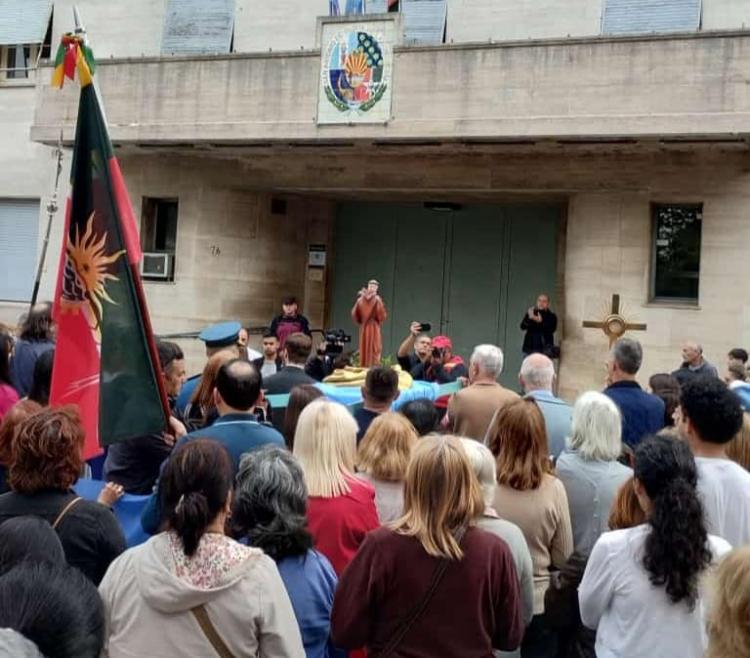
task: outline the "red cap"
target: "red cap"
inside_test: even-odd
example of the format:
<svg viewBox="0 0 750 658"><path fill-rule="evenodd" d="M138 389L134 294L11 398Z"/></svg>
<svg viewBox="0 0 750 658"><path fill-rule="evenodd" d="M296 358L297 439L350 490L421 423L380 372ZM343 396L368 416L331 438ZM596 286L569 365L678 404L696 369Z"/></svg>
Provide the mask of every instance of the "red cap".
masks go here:
<svg viewBox="0 0 750 658"><path fill-rule="evenodd" d="M433 348L444 349L450 349L452 352L452 343L451 339L446 336L440 335L433 338L431 344Z"/></svg>

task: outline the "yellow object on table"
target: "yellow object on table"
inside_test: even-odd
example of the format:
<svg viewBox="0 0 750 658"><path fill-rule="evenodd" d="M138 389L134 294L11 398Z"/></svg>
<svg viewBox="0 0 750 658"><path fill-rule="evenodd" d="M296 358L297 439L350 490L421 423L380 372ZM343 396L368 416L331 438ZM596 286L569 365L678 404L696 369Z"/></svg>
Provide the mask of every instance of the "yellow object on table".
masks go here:
<svg viewBox="0 0 750 658"><path fill-rule="evenodd" d="M345 368L336 370L330 375L323 380L323 383L344 387L361 387L365 385L366 376L369 369L360 367L346 366ZM411 388L413 384L413 380L410 374L402 370L400 366L396 365L391 367L397 372L399 380L399 390L407 390Z"/></svg>

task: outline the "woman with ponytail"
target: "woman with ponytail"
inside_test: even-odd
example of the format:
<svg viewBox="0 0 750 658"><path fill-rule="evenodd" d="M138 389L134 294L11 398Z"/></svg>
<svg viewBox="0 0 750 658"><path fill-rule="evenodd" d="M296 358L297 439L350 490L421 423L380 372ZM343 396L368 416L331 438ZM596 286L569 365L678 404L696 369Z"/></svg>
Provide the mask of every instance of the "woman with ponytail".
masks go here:
<svg viewBox="0 0 750 658"><path fill-rule="evenodd" d="M707 534L703 511L696 489L697 473L694 458L685 442L659 435L644 441L635 449L634 490L646 517L646 523L630 528L604 533L594 546L579 591L580 610L583 623L590 628L597 629L596 654L598 658L613 658L617 656L637 656L701 658L706 648L702 602L701 580L707 569L732 547L724 540Z"/></svg>
<svg viewBox="0 0 750 658"><path fill-rule="evenodd" d="M212 439L196 439L177 448L167 463L161 478L161 498L167 529L144 544L127 551L111 565L100 586L107 622L104 654L112 658L139 656L184 657L188 656L281 657L305 655L292 607L275 563L259 549L243 545L224 535L232 498L232 466L226 448Z"/></svg>

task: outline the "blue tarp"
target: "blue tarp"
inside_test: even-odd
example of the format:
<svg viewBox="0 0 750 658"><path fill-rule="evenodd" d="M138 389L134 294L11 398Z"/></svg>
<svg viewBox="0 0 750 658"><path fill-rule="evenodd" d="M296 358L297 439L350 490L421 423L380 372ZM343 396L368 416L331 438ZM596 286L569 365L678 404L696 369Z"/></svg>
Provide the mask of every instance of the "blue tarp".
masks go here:
<svg viewBox="0 0 750 658"><path fill-rule="evenodd" d="M143 531L141 524L141 513L150 497L146 495L135 495L125 494L113 507L114 512L123 530L127 542L127 546L131 547L145 542L150 536ZM105 484L102 480L80 479L74 486L76 493L84 499L95 501Z"/></svg>

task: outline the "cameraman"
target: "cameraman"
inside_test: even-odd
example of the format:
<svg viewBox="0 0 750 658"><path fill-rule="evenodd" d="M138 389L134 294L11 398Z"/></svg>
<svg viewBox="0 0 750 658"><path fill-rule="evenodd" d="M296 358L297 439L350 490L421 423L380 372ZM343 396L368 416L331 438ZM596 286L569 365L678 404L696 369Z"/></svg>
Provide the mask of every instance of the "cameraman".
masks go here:
<svg viewBox="0 0 750 658"><path fill-rule="evenodd" d="M413 372L418 365L430 359L431 355L432 340L426 332L431 327L418 322L412 322L410 326L410 332L406 339L402 342L398 350L397 355L398 363L404 371L410 373L413 377Z"/></svg>
<svg viewBox="0 0 750 658"><path fill-rule="evenodd" d="M430 357L416 365L411 374L414 379L442 384L456 381L459 377L468 377L468 371L461 357L452 354L452 341L446 336L438 336L432 339L432 347Z"/></svg>
<svg viewBox="0 0 750 658"><path fill-rule="evenodd" d="M324 334L324 340L318 345L315 356L309 360L305 367L305 373L320 383L335 370L351 364L351 357L349 353L344 353L344 345L351 341L351 337L346 334L341 330L330 330Z"/></svg>

